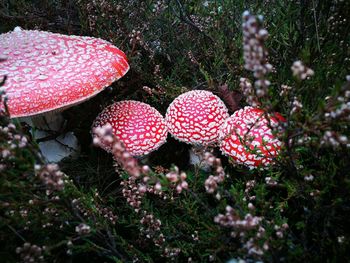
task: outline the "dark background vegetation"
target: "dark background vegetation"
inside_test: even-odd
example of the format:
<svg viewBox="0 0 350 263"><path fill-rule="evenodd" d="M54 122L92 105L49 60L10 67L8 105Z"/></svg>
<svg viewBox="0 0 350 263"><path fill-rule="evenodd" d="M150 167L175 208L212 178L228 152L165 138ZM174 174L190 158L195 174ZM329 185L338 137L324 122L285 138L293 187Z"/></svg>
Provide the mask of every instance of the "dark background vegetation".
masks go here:
<svg viewBox="0 0 350 263"><path fill-rule="evenodd" d="M59 194L60 200L53 201L52 196L47 196L34 177L33 164L37 162L35 141L26 149L16 151L14 159L5 171L1 171L0 200L0 257L2 262L14 262L22 260L15 250L26 242L46 247L44 257L47 262L130 262L134 260L156 262L167 260L187 262L189 257L195 262L225 262L232 258L242 258L249 261L260 260L271 262L345 262L350 248L349 220L350 216L350 156L348 147L320 146L319 139L323 134L322 126L349 136L347 121L324 122L320 114L327 109L326 95L337 98L342 91L346 75L350 74L350 1L242 1L234 0L212 1L124 1L46 0L42 1L0 0L0 32L7 32L18 26L27 29L43 30L72 35L86 35L102 38L112 42L127 54L131 68L127 75L92 99L64 112L69 124L66 129L74 131L83 147L77 160L67 159L60 163L61 170L73 181ZM129 207L121 193L120 174L116 173L111 156L92 146L90 128L93 120L106 105L118 100L135 99L151 104L164 114L169 104L178 95L191 89L205 89L221 95L218 88L226 83L234 92L239 92L239 77L253 77L243 68L241 22L244 9L264 16L264 24L270 35L267 41L270 62L277 70L268 76L272 83L269 95L273 108L284 116L289 116L291 100L279 96L282 84L293 86L303 105L302 112L291 118L291 129L303 131L312 138L312 144L296 145L281 157L280 164L268 170L261 171L232 166L227 158L220 155L229 178L222 187L224 194L220 201L205 192L204 183L209 174L187 165L187 145L177 142L169 136L168 143L150 155L146 162L156 170L169 169L174 164L187 172L190 191L177 196L170 202L150 195L145 197L143 207L161 219L167 245L182 249L177 258L164 258L162 249L140 234L140 217ZM239 239L230 237L227 230L214 223L213 218L219 213L224 213L226 204L240 208L243 215L249 212L244 195L246 181L255 179L257 183L253 191L256 196L254 214L266 218L266 239L270 247L261 257L249 256ZM301 60L316 72L310 80L302 82L296 81L289 68L297 60ZM119 217L114 226L99 213L97 207L106 207ZM82 221L93 227L89 236L78 237L74 229ZM273 225L289 224L282 238L277 237ZM278 182L278 187L272 187L265 183L265 177L271 177ZM71 201L80 198L82 211L72 208ZM1 151L7 147L7 139L1 134ZM54 215L42 213L47 208L56 209ZM195 241L190 237L197 230L200 240ZM144 90L145 85L153 90L151 96ZM28 209L28 215L24 218L19 211ZM305 176L313 175L315 180L305 181ZM29 200L37 200L34 206L28 205ZM9 121L3 116L2 125ZM47 223L52 223L51 227L42 227ZM74 245L66 246L70 239ZM246 105L243 97L240 106Z"/></svg>

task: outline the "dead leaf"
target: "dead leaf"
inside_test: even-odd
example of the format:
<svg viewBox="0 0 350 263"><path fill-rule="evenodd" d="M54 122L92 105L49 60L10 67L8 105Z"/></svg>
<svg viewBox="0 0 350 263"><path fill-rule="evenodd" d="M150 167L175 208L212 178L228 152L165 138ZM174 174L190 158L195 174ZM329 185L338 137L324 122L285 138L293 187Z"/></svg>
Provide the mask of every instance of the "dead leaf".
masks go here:
<svg viewBox="0 0 350 263"><path fill-rule="evenodd" d="M227 84L224 84L218 87L219 95L222 98L229 110L233 112L241 108L240 105L240 101L241 101L243 96L242 95L239 91L230 91Z"/></svg>

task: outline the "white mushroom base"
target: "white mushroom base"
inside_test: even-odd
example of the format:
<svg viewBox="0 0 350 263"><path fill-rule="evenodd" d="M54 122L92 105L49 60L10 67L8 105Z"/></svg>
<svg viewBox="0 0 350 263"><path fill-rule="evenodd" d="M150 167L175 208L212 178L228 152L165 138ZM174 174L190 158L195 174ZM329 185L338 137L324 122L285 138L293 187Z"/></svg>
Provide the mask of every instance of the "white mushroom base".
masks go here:
<svg viewBox="0 0 350 263"><path fill-rule="evenodd" d="M50 140L42 142L38 144L42 155L46 162L51 163L56 163L67 157L76 157L80 151L80 147L78 143L77 137L71 132L69 132L59 136L54 140ZM41 138L45 137L49 135L46 131L37 131L34 136L42 136ZM40 140L40 137L35 138Z"/></svg>
<svg viewBox="0 0 350 263"><path fill-rule="evenodd" d="M68 132L58 136L54 139L43 141L38 143L41 154L45 161L49 163L56 163L67 157L76 157L80 151L80 146L76 137L73 132ZM63 117L58 111L54 113L44 115L46 116L32 117L20 118L20 121L27 123L31 128L32 137L36 140L42 139L50 135L50 131L57 132L65 125L65 121Z"/></svg>
<svg viewBox="0 0 350 263"><path fill-rule="evenodd" d="M204 158L205 148L202 146L192 146L189 150L189 164L195 166L199 167L202 170L206 172L209 172L211 168L208 164L204 162Z"/></svg>

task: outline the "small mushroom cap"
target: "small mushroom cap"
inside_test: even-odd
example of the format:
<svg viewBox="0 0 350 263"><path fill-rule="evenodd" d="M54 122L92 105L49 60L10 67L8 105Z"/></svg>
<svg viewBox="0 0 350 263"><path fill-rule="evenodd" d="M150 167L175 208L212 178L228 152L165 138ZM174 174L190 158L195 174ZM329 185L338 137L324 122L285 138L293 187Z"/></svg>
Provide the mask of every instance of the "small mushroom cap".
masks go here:
<svg viewBox="0 0 350 263"><path fill-rule="evenodd" d="M92 126L93 133L93 137L95 137L94 128L98 127L102 127L109 123L112 127L113 133L119 140L123 142L127 151L134 156L140 156L145 155L156 149L166 142L167 130L163 116L154 108L147 104L138 101L128 100L123 100L110 105L101 112L95 120ZM111 152L111 146L106 142L104 142L102 137L103 148L107 151Z"/></svg>
<svg viewBox="0 0 350 263"><path fill-rule="evenodd" d="M286 120L278 113L276 113L267 119L263 110L251 107L246 107L237 111L226 120L220 131L220 136L221 140L220 147L221 151L226 155L231 156L238 164L242 164L249 167L251 169L261 166L267 166L273 162L273 159L277 157L281 147L282 143L274 136L270 127L278 126L280 122L284 122Z"/></svg>
<svg viewBox="0 0 350 263"><path fill-rule="evenodd" d="M203 90L193 90L180 95L171 103L167 110L166 117L166 121L169 131L177 140L192 144L202 145L206 146L217 142L219 135L219 130L225 120L229 117L228 111L222 100L211 92Z"/></svg>
<svg viewBox="0 0 350 263"><path fill-rule="evenodd" d="M0 77L7 75L7 80L4 87L8 100L8 106L11 117L25 117L65 108L86 100L100 92L114 81L122 77L128 71L129 67L125 54L110 43L101 39L89 37L63 35L49 32L17 29L11 32L0 34L0 55L7 58L0 63Z"/></svg>

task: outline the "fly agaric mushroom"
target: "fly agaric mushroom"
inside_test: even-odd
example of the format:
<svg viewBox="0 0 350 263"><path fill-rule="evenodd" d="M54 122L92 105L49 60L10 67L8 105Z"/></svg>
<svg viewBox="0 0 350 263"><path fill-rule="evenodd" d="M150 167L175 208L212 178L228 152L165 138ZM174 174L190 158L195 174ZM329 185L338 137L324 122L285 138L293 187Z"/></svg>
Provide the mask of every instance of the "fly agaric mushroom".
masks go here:
<svg viewBox="0 0 350 263"><path fill-rule="evenodd" d="M95 138L97 135L94 131L95 128L104 126L109 123L112 127L113 135L122 142L123 142L126 149L132 156L143 156L159 148L166 141L167 133L167 128L163 117L156 109L145 103L132 100L123 100L110 105L101 112L95 120L92 126L93 137ZM103 147L106 151L111 152L111 147L108 142L102 140L104 138L98 138L101 140Z"/></svg>
<svg viewBox="0 0 350 263"><path fill-rule="evenodd" d="M97 38L77 36L70 36L41 31L24 30L18 29L0 35L0 54L8 58L0 64L0 75L7 75L8 78L4 86L8 100L8 107L11 117L26 117L69 107L88 99L95 95L128 72L129 67L124 53L107 41Z"/></svg>
<svg viewBox="0 0 350 263"><path fill-rule="evenodd" d="M129 67L124 53L107 41L97 38L77 36L70 36L41 31L23 30L17 27L11 32L0 34L0 56L7 58L0 63L0 76L8 76L4 88L8 99L7 104L11 117L33 117L32 120L37 128L51 129L50 116L57 112L82 102L97 94L114 81L120 78L128 71Z"/></svg>
<svg viewBox="0 0 350 263"><path fill-rule="evenodd" d="M260 166L265 167L272 163L274 159L278 156L282 144L280 140L274 136L270 127L278 127L279 123L286 121L280 114L276 113L272 116L268 115L266 119L266 113L261 109L250 107L246 107L237 111L229 118L225 122L220 131L220 136L221 140L220 144L220 148L223 153L232 157L238 164L242 164L252 169Z"/></svg>
<svg viewBox="0 0 350 263"><path fill-rule="evenodd" d="M225 105L219 97L208 91L202 90L193 90L180 95L169 106L166 113L166 121L169 131L174 137L180 141L196 145L202 145L206 146L217 142L219 135L219 130L225 119L229 117L228 111Z"/></svg>
<svg viewBox="0 0 350 263"><path fill-rule="evenodd" d="M180 95L169 106L166 113L166 121L170 134L178 140L187 143L194 145L196 149L190 149L190 164L197 164L200 160L200 159L195 152L200 152L202 147L215 144L219 138L219 130L225 120L229 117L228 110L222 100L211 92L203 90L193 90Z"/></svg>

